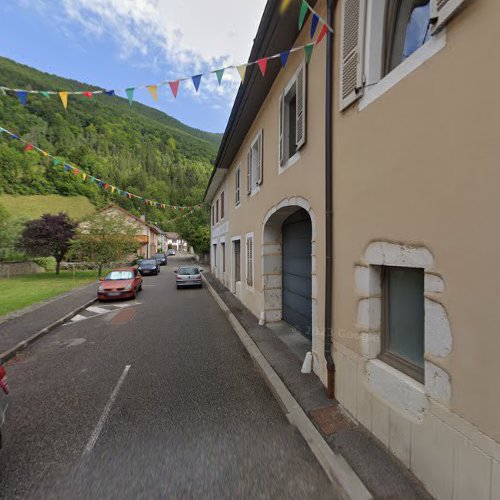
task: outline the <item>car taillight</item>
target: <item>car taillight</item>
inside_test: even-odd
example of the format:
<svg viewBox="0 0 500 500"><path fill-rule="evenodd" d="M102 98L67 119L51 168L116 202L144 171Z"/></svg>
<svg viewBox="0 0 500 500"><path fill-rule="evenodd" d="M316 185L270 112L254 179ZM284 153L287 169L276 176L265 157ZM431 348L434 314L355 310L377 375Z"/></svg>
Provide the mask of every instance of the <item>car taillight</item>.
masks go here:
<svg viewBox="0 0 500 500"><path fill-rule="evenodd" d="M6 372L3 366L0 366L0 387L4 392L5 394L9 394L9 388L7 382L6 376Z"/></svg>

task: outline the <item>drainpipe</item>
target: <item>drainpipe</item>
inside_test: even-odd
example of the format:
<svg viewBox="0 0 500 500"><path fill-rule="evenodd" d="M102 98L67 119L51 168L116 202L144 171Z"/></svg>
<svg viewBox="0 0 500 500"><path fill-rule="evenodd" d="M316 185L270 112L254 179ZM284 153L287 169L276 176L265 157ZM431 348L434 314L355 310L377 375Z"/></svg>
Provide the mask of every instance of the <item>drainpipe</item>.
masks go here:
<svg viewBox="0 0 500 500"><path fill-rule="evenodd" d="M325 199L326 239L326 259L325 263L326 271L325 296L325 337L324 354L327 366L327 397L333 400L335 396L335 366L332 354L332 300L333 278L333 191L332 183L333 173L333 114L332 110L333 100L334 40L334 34L328 31L327 38L326 65L326 96L325 119ZM328 12L327 16L328 24L333 27L334 23L334 13L337 0L327 0L327 6Z"/></svg>

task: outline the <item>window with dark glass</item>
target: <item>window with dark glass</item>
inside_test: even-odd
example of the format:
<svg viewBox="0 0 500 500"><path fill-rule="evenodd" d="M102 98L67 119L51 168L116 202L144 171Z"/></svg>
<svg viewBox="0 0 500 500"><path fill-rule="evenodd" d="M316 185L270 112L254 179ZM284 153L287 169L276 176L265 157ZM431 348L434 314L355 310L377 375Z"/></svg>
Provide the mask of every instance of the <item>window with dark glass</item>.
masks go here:
<svg viewBox="0 0 500 500"><path fill-rule="evenodd" d="M384 75L388 73L394 69L426 42L430 36L430 0L387 0L385 16L384 56L383 67Z"/></svg>
<svg viewBox="0 0 500 500"><path fill-rule="evenodd" d="M383 304L382 339L382 349L380 358L384 361L419 381L424 382L424 269L393 267L382 267Z"/></svg>

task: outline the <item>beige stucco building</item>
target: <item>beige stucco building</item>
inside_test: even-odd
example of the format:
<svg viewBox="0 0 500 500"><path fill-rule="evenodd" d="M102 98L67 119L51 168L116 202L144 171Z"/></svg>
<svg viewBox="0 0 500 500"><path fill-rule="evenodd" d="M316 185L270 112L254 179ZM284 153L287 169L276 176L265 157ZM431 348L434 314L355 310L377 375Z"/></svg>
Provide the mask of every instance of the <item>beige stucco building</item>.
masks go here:
<svg viewBox="0 0 500 500"><path fill-rule="evenodd" d="M212 204L212 271L258 317L268 323L285 319L310 339L314 371L327 386L327 364L325 360L325 321L331 311L335 372L335 396L345 409L418 477L433 496L440 499L500 499L500 400L498 396L500 336L495 332L500 321L500 275L494 263L500 251L500 237L495 229L500 210L497 119L500 107L489 87L500 73L495 42L500 11L498 0L436 0L424 1L348 0L330 2L332 13L327 13L327 0L309 3L326 19L330 14L336 35L330 35L331 55L322 41L306 66L302 50L292 53L282 70L278 59L271 61L264 79L254 66L237 97L205 199ZM298 1L280 18L278 0L269 0L250 57L250 61L310 42L310 18L298 34ZM329 192L325 187L327 169L332 168L332 273L326 274L329 254L326 228ZM332 284L332 302L324 302L329 280Z"/></svg>

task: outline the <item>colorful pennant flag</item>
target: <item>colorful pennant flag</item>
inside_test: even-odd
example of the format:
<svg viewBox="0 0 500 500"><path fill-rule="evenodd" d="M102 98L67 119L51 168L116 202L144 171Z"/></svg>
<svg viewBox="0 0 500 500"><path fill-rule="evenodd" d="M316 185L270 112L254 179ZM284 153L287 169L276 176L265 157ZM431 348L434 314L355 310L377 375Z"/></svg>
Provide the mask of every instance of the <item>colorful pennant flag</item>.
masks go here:
<svg viewBox="0 0 500 500"><path fill-rule="evenodd" d="M151 94L155 102L158 102L158 97L157 93L158 87L157 85L147 85L146 87Z"/></svg>
<svg viewBox="0 0 500 500"><path fill-rule="evenodd" d="M283 69L286 65L288 58L290 54L290 50L288 50L280 53L280 58L282 67Z"/></svg>
<svg viewBox="0 0 500 500"><path fill-rule="evenodd" d="M77 176L79 172L79 169L73 168L73 175Z"/></svg>
<svg viewBox="0 0 500 500"><path fill-rule="evenodd" d="M308 11L309 7L306 1L304 0L302 0L302 3L300 9L299 18L299 22L298 27L299 25L299 30L301 30L303 26L306 15Z"/></svg>
<svg viewBox="0 0 500 500"><path fill-rule="evenodd" d="M316 46L321 42L325 35L328 31L328 26L325 24L323 24L323 25L317 39L315 44Z"/></svg>
<svg viewBox="0 0 500 500"><path fill-rule="evenodd" d="M67 109L68 101L68 92L64 91L60 92L59 91L59 95L63 105L64 109Z"/></svg>
<svg viewBox="0 0 500 500"><path fill-rule="evenodd" d="M27 92L23 91L17 91L16 94L20 102L23 106L26 106L27 100Z"/></svg>
<svg viewBox="0 0 500 500"><path fill-rule="evenodd" d="M105 94L109 96L113 96L115 95L115 91L113 90L107 90L106 89Z"/></svg>
<svg viewBox="0 0 500 500"><path fill-rule="evenodd" d="M179 80L175 80L177 81L172 81L168 82L171 90L174 96L174 98L176 98L178 93L179 87Z"/></svg>
<svg viewBox="0 0 500 500"><path fill-rule="evenodd" d="M64 168L66 169L64 170L68 172L71 168L71 166L67 164L65 164Z"/></svg>
<svg viewBox="0 0 500 500"><path fill-rule="evenodd" d="M317 14L313 14L311 23L310 34L310 38L313 38L316 31L317 26L319 21L319 18Z"/></svg>
<svg viewBox="0 0 500 500"><path fill-rule="evenodd" d="M266 67L267 69L268 58L262 58L257 61L259 67L263 77L264 75L265 77Z"/></svg>
<svg viewBox="0 0 500 500"><path fill-rule="evenodd" d="M25 152L29 151L33 149L33 145L31 144L26 144L25 149L24 147L24 151L27 151Z"/></svg>
<svg viewBox="0 0 500 500"><path fill-rule="evenodd" d="M83 95L90 98L93 97L93 93L89 91L85 91L87 92L83 92Z"/></svg>
<svg viewBox="0 0 500 500"><path fill-rule="evenodd" d="M44 151L42 151L42 153L44 157L48 157L49 156L48 152Z"/></svg>
<svg viewBox="0 0 500 500"><path fill-rule="evenodd" d="M288 8L290 4L291 0L283 0L281 1L280 10L280 14L283 14Z"/></svg>
<svg viewBox="0 0 500 500"><path fill-rule="evenodd" d="M111 186L111 193L114 193L116 189L114 186Z"/></svg>
<svg viewBox="0 0 500 500"><path fill-rule="evenodd" d="M196 92L198 92L201 81L202 75L200 74L192 77L192 79Z"/></svg>
<svg viewBox="0 0 500 500"><path fill-rule="evenodd" d="M314 48L314 44L312 43L305 45L304 48L306 60L307 65L310 62L312 54Z"/></svg>
<svg viewBox="0 0 500 500"><path fill-rule="evenodd" d="M129 106L130 104L131 106L133 101L135 88L127 88L126 90L126 94L129 102Z"/></svg>
<svg viewBox="0 0 500 500"><path fill-rule="evenodd" d="M59 159L55 158L53 160L53 165L56 166L60 164L62 162Z"/></svg>
<svg viewBox="0 0 500 500"><path fill-rule="evenodd" d="M50 96L49 92L46 91L42 91L41 93L44 97L49 98L50 98Z"/></svg>
<svg viewBox="0 0 500 500"><path fill-rule="evenodd" d="M83 181L85 181L87 177L87 174L86 173L82 173L82 177Z"/></svg>
<svg viewBox="0 0 500 500"><path fill-rule="evenodd" d="M244 83L247 67L247 66L248 65L245 64L237 66L237 69L240 76L241 82Z"/></svg>
<svg viewBox="0 0 500 500"><path fill-rule="evenodd" d="M216 70L215 73L216 74L219 85L220 85L224 74L225 69L218 69L220 70Z"/></svg>

